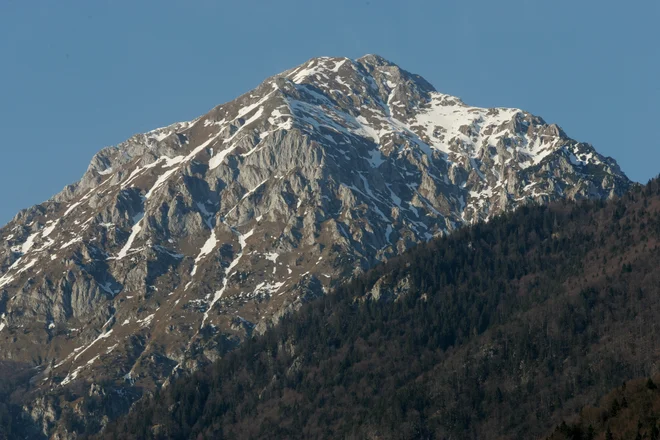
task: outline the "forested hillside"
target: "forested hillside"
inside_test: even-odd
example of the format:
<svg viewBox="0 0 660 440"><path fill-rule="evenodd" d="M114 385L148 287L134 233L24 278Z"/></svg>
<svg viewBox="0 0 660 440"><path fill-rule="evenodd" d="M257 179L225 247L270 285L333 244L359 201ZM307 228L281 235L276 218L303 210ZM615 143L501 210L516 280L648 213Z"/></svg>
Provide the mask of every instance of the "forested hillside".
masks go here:
<svg viewBox="0 0 660 440"><path fill-rule="evenodd" d="M659 360L660 270L660 183L656 180L613 202L560 203L547 207L528 207L413 249L283 319L278 327L247 342L211 367L170 385L152 398L138 403L127 417L109 425L102 438L481 438L539 438L552 434L552 428L624 381L656 373Z"/></svg>
<svg viewBox="0 0 660 440"><path fill-rule="evenodd" d="M19 417L21 409L12 403L11 395L14 393L19 393L25 390L29 385L30 376L34 373L27 365L6 361L0 363L0 440L16 438L28 438L29 434L33 432L30 426L26 426Z"/></svg>
<svg viewBox="0 0 660 440"><path fill-rule="evenodd" d="M646 378L625 382L600 400L597 405L583 408L576 420L571 423L562 422L547 440L598 440L631 439L640 440L644 439L655 440L660 439L660 390L658 386L660 375L653 378Z"/></svg>

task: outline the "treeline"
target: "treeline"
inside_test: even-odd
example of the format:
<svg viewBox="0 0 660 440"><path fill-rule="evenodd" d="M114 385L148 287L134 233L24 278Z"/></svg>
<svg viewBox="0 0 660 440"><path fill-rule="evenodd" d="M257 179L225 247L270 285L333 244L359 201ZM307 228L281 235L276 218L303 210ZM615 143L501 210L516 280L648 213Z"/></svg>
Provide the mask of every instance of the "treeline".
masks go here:
<svg viewBox="0 0 660 440"><path fill-rule="evenodd" d="M374 438L385 439L430 438L544 438L560 422L625 380L654 373L660 360L658 351L660 304L660 186L657 179L613 202L584 202L528 207L418 247L380 266L282 320L276 328L247 342L211 367L180 380L137 404L129 415L108 426L101 439L145 438ZM393 301L364 301L377 282L405 292Z"/></svg>

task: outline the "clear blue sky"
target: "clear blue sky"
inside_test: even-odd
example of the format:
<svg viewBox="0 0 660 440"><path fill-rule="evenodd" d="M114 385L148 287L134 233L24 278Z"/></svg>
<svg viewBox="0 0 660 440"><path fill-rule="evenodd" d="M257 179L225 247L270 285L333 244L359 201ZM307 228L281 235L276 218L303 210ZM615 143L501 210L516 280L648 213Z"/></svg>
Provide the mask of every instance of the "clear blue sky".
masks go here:
<svg viewBox="0 0 660 440"><path fill-rule="evenodd" d="M181 120L190 120L258 85L266 77L321 55L357 57L375 52L428 79L439 91L459 96L470 105L520 107L561 125L572 138L593 143L600 152L614 157L632 179L643 182L660 173L660 143L658 133L660 86L660 1L623 1L442 0L251 0L239 1L181 0L0 0L0 224L4 224L20 209L45 200L82 175L94 153L104 146L119 143L134 134Z"/></svg>

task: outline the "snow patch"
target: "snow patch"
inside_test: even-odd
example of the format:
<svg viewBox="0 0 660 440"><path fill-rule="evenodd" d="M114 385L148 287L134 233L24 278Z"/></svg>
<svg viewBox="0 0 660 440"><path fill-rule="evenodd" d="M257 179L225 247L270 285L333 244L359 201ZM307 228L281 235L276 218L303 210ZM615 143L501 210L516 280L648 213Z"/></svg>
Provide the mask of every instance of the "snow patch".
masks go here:
<svg viewBox="0 0 660 440"><path fill-rule="evenodd" d="M195 275L197 271L198 264L202 259L213 251L217 245L218 241L214 230L212 230L210 236L200 250L200 252L195 260L195 264L191 273L191 277Z"/></svg>
<svg viewBox="0 0 660 440"><path fill-rule="evenodd" d="M219 152L209 160L209 169L214 169L221 165L225 158L237 148L238 144L237 143ZM224 143L230 143L236 138L238 134L242 132L244 128L251 124L261 117L265 108L260 107L258 111L239 128L230 138L225 140Z"/></svg>
<svg viewBox="0 0 660 440"><path fill-rule="evenodd" d="M121 249L116 258L118 260L125 258L130 250L137 236L142 229L142 222L144 218L144 212L141 212L133 217L134 224L131 230L131 233L126 243L122 249Z"/></svg>
<svg viewBox="0 0 660 440"><path fill-rule="evenodd" d="M252 295L255 296L260 294L264 294L264 293L272 295L278 292L285 283L286 282L279 282L271 283L263 282L258 284L255 289Z"/></svg>
<svg viewBox="0 0 660 440"><path fill-rule="evenodd" d="M83 241L82 237L75 237L75 238L63 244L60 248L60 250L65 249L74 244Z"/></svg>
<svg viewBox="0 0 660 440"><path fill-rule="evenodd" d="M383 158L382 152L378 149L374 149L369 151L370 158L368 160L372 168L379 168L385 161Z"/></svg>
<svg viewBox="0 0 660 440"><path fill-rule="evenodd" d="M82 351L77 352L77 353L74 358L74 362L75 361L88 350L98 342L109 337L112 333L113 331L111 328L110 330L100 335L86 347L83 350L82 347L81 347L75 351L82 349Z"/></svg>
<svg viewBox="0 0 660 440"><path fill-rule="evenodd" d="M242 256L246 246L246 241L254 232L254 228L245 234L241 234L234 230L237 235L241 249L235 258L230 264L228 268L225 271L225 275L223 279L223 283L221 289L215 292L213 299L209 305L208 309L205 312L200 328L201 329L203 328L208 317L209 311L212 310L215 303L220 300L226 289L229 279L232 274L232 270L237 266Z"/></svg>
<svg viewBox="0 0 660 440"><path fill-rule="evenodd" d="M145 327L151 324L152 321L155 315L153 314L150 315L141 320L137 320L136 322L140 324L141 327Z"/></svg>
<svg viewBox="0 0 660 440"><path fill-rule="evenodd" d="M57 226L58 222L56 221L51 225L43 229L41 236L44 238L48 237L54 230Z"/></svg>

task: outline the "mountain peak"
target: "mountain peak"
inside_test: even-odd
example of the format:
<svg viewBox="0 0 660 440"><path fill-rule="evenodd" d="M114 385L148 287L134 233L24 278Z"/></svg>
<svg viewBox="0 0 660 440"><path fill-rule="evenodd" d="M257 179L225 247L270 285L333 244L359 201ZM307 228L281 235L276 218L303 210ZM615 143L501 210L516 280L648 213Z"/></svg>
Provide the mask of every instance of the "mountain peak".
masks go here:
<svg viewBox="0 0 660 440"><path fill-rule="evenodd" d="M381 67L385 66L392 67L398 67L396 64L379 55L375 54L367 54L355 60L358 62L376 67Z"/></svg>
<svg viewBox="0 0 660 440"><path fill-rule="evenodd" d="M191 370L222 355L223 349L266 328L283 315L348 278L415 245L528 203L543 203L562 198L606 198L625 191L630 183L614 163L537 117L516 109L469 107L456 98L436 92L426 81L373 54L354 61L347 58L316 58L263 82L259 87L195 119L141 134L98 153L81 181L65 189L51 201L27 210L0 231L0 358L30 363L39 358L47 365L34 380L44 392L53 393L76 382L100 379L136 391L158 385L181 370Z"/></svg>

